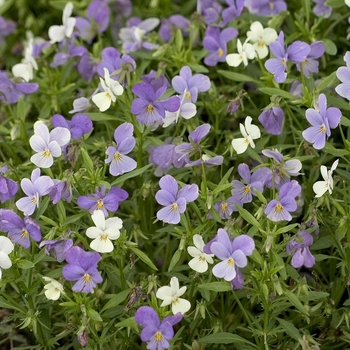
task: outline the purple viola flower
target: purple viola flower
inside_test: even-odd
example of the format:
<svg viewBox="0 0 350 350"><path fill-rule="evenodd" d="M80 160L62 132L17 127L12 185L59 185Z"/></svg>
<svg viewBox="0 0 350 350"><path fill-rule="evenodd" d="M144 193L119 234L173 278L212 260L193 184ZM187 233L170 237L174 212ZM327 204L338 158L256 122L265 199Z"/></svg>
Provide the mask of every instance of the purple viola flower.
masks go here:
<svg viewBox="0 0 350 350"><path fill-rule="evenodd" d="M109 21L110 11L108 5L105 1L99 0L93 0L89 5L87 9L87 19L82 17L76 17L76 23L75 25L78 30L80 37L88 43L91 44L93 40L97 34L105 32L108 27Z"/></svg>
<svg viewBox="0 0 350 350"><path fill-rule="evenodd" d="M21 180L21 187L23 191L27 196L20 199L16 202L17 208L25 214L23 215L32 215L34 212L36 207L39 207L40 197L48 194L51 188L54 184L53 180L48 176L40 176L41 170L38 168L32 171L31 175L31 179L25 178Z"/></svg>
<svg viewBox="0 0 350 350"><path fill-rule="evenodd" d="M198 186L196 184L190 185L186 185L180 190L178 189L178 185L175 179L170 175L165 175L160 179L159 184L161 189L157 192L155 197L157 202L165 207L157 212L157 218L162 221L166 223L178 224L180 221L180 214L185 212L187 203L192 202L197 199L199 194L198 190Z"/></svg>
<svg viewBox="0 0 350 350"><path fill-rule="evenodd" d="M319 62L315 59L317 59L324 55L325 49L325 48L324 44L320 41L311 44L310 47L311 49L305 60L301 62L296 64L298 70L303 72L303 73L307 78L311 78L311 73L318 73Z"/></svg>
<svg viewBox="0 0 350 350"><path fill-rule="evenodd" d="M248 8L251 13L260 15L261 16L269 16L277 14L283 11L287 10L287 5L285 1L283 0L246 0L244 5Z"/></svg>
<svg viewBox="0 0 350 350"><path fill-rule="evenodd" d="M309 122L312 126L305 130L302 134L305 140L313 144L314 149L320 149L324 148L326 141L326 137L329 137L331 134L330 128L335 129L339 124L342 113L338 108L334 107L327 108L327 100L325 94L320 94L318 102L317 110L310 108L306 110L306 117Z"/></svg>
<svg viewBox="0 0 350 350"><path fill-rule="evenodd" d="M13 80L8 78L8 73L5 71L0 71L0 101L8 104L12 104L17 103L20 97L24 97L26 94L30 94L34 93L38 90L39 86L37 83L25 83L27 82L14 83Z"/></svg>
<svg viewBox="0 0 350 350"><path fill-rule="evenodd" d="M65 253L65 258L69 265L64 266L62 273L65 279L71 281L78 281L73 285L72 290L75 292L92 293L95 286L103 281L102 277L97 268L97 264L101 257L99 253L93 252L87 252L80 248L76 246L71 248Z"/></svg>
<svg viewBox="0 0 350 350"><path fill-rule="evenodd" d="M264 212L270 220L276 222L284 220L288 221L292 220L292 216L291 216L290 212L295 212L297 209L297 204L295 199L301 192L301 187L297 181L293 180L285 184L280 188L279 195L279 200L271 200L267 205Z"/></svg>
<svg viewBox="0 0 350 350"><path fill-rule="evenodd" d="M346 52L346 53L344 57L344 61L346 62L346 67L339 67L336 72L337 77L341 82L335 89L338 94L343 97L349 100L350 102L350 51Z"/></svg>
<svg viewBox="0 0 350 350"><path fill-rule="evenodd" d="M5 42L4 37L10 35L16 28L16 24L14 21L5 19L4 17L0 16L0 46L4 44Z"/></svg>
<svg viewBox="0 0 350 350"><path fill-rule="evenodd" d="M188 30L190 26L190 21L183 16L178 14L176 14L171 16L167 19L163 19L160 26L159 33L162 38L163 42L167 42L171 39L173 31L174 33L176 29L180 29L184 37L188 36Z"/></svg>
<svg viewBox="0 0 350 350"><path fill-rule="evenodd" d="M226 200L225 200L218 202L214 204L214 208L219 214L222 219L227 219L231 218L232 213L238 211L236 204L240 205L238 206L243 206L243 204L240 200L239 198L230 197Z"/></svg>
<svg viewBox="0 0 350 350"><path fill-rule="evenodd" d="M229 7L224 9L222 12L222 26L225 26L234 19L239 17L243 11L244 5L245 0L226 0L226 2Z"/></svg>
<svg viewBox="0 0 350 350"><path fill-rule="evenodd" d="M87 53L83 55L82 55L79 62L77 67L79 72L85 80L91 81L91 80L95 75L96 77L97 70L97 66L98 64L93 57Z"/></svg>
<svg viewBox="0 0 350 350"><path fill-rule="evenodd" d="M178 323L182 320L182 315L180 312L174 315L164 318L161 323L159 317L154 309L148 306L142 306L135 312L135 321L144 328L141 333L141 340L147 343L147 349L156 350L160 350L167 349L170 347L169 340L173 339L174 333L173 326Z"/></svg>
<svg viewBox="0 0 350 350"><path fill-rule="evenodd" d="M114 133L114 138L117 146L115 147L111 146L107 148L106 153L108 157L105 161L106 165L107 164L111 163L109 170L111 175L116 176L120 175L126 172L129 172L133 170L137 167L137 162L133 159L126 155L131 152L135 146L136 141L133 135L134 126L130 123L124 123L117 127Z"/></svg>
<svg viewBox="0 0 350 350"><path fill-rule="evenodd" d="M73 110L70 110L69 113L72 114L84 111L89 107L91 106L89 101L90 100L84 97L78 97L80 98L76 98L73 102Z"/></svg>
<svg viewBox="0 0 350 350"><path fill-rule="evenodd" d="M293 253L293 256L291 261L291 265L295 268L299 268L303 266L310 268L315 264L315 258L310 252L309 248L313 243L313 238L307 231L303 230L298 232L295 238L290 242L288 244L286 248L287 252L289 255Z"/></svg>
<svg viewBox="0 0 350 350"><path fill-rule="evenodd" d="M274 106L274 107L265 110L260 114L258 118L260 122L263 126L267 133L271 135L280 135L282 132L282 125L284 118L284 114L283 110L279 107Z"/></svg>
<svg viewBox="0 0 350 350"><path fill-rule="evenodd" d="M167 99L159 101L159 99L164 93L166 89L166 86L164 86L155 91L151 85L146 83L139 83L133 86L132 91L138 98L132 101L131 112L137 116L137 120L142 124L150 126L156 123L161 124L165 116L165 111L175 112L179 109L180 105L180 100L178 96L173 96Z"/></svg>
<svg viewBox="0 0 350 350"><path fill-rule="evenodd" d="M18 183L11 179L3 176L2 174L4 174L7 172L8 168L9 167L5 166L1 168L0 169L0 202L3 203L13 198L17 192L18 190Z"/></svg>
<svg viewBox="0 0 350 350"><path fill-rule="evenodd" d="M192 75L191 67L185 66L181 68L179 76L175 76L172 80L172 85L175 91L180 94L180 98L182 99L182 96L185 95L185 101L194 103L197 102L198 96L198 92L204 92L209 90L211 85L210 79L206 76L202 74L198 74Z"/></svg>
<svg viewBox="0 0 350 350"><path fill-rule="evenodd" d="M200 13L205 23L209 25L213 24L218 21L220 13L222 12L222 5L218 4L216 0L197 0L197 7L196 12Z"/></svg>
<svg viewBox="0 0 350 350"><path fill-rule="evenodd" d="M41 240L41 233L39 224L34 220L27 216L23 220L16 214L11 210L4 209L0 209L0 227L1 231L7 232L9 237L11 241L20 245L26 248L30 248L30 238L37 242Z"/></svg>
<svg viewBox="0 0 350 350"><path fill-rule="evenodd" d="M270 172L268 168L260 168L256 170L252 175L247 164L243 163L238 166L238 172L242 179L243 179L244 183L237 180L233 180L232 185L233 183L232 197L236 200L238 199L242 203L250 203L253 199L252 195L256 196L255 189L259 191L259 192L263 192L264 186L266 179Z"/></svg>
<svg viewBox="0 0 350 350"><path fill-rule="evenodd" d="M86 196L80 196L77 201L79 206L84 209L87 209L92 215L95 210L102 210L105 216L108 217L108 211L113 212L117 210L119 206L119 202L126 200L128 197L128 193L123 189L112 186L107 195L105 192L105 188L102 184L100 192L97 186L95 190L97 192Z"/></svg>
<svg viewBox="0 0 350 350"><path fill-rule="evenodd" d="M60 240L45 240L40 243L39 248L45 247L45 254L50 255L50 251L52 250L54 256L58 262L61 262L65 260L67 251L73 246L73 240L71 239L62 239Z"/></svg>
<svg viewBox="0 0 350 350"><path fill-rule="evenodd" d="M50 189L50 193L49 191L48 195L54 204L57 204L59 200L63 200L67 202L68 203L70 203L73 197L72 194L72 189L70 185L69 185L67 181L62 181L54 179L54 181L53 179L54 184Z"/></svg>
<svg viewBox="0 0 350 350"><path fill-rule="evenodd" d="M247 235L241 235L233 239L229 237L227 232L223 229L219 229L217 235L217 240L212 242L209 249L211 253L216 255L222 261L214 266L212 270L214 277L223 278L227 281L231 282L233 287L235 282L236 277L240 278L243 276L238 274L239 268L243 268L247 266L247 256L250 256L255 248L255 244L253 239Z"/></svg>
<svg viewBox="0 0 350 350"><path fill-rule="evenodd" d="M287 75L286 71L288 62L289 60L296 63L299 63L307 59L308 54L309 54L311 49L309 45L304 42L300 41L296 41L290 45L287 49L285 49L284 40L284 33L281 31L276 41L270 44L270 51L274 54L276 58L268 59L265 63L265 67L270 73L274 75L275 82L282 83L286 80Z"/></svg>
<svg viewBox="0 0 350 350"><path fill-rule="evenodd" d="M157 72L155 70L151 70L148 74L142 75L142 77L141 77L144 83L147 83L150 84L153 88L155 92L164 86L166 86L167 89L171 87L171 86L167 78L162 74L158 76Z"/></svg>
<svg viewBox="0 0 350 350"><path fill-rule="evenodd" d="M314 14L319 17L323 16L325 18L329 18L332 12L332 8L328 6L325 5L326 0L312 0L312 2L316 4L313 9Z"/></svg>
<svg viewBox="0 0 350 350"><path fill-rule="evenodd" d="M205 36L203 40L203 46L206 50L210 52L210 54L204 58L204 63L209 66L215 66L219 62L225 62L227 51L227 43L238 35L238 31L234 28L226 28L221 33L219 28L209 27L206 30Z"/></svg>
<svg viewBox="0 0 350 350"><path fill-rule="evenodd" d="M70 131L72 139L81 139L84 134L88 134L92 130L93 126L91 119L86 115L82 113L78 113L73 116L71 120L66 120L63 116L59 114L55 114L52 118L52 124L55 128L60 127L66 128Z"/></svg>
<svg viewBox="0 0 350 350"><path fill-rule="evenodd" d="M87 55L88 51L87 50L84 46L76 46L76 42L74 38L70 39L64 39L59 45L60 52L56 53L53 59L53 61L50 65L50 67L55 68L63 65L72 57L81 57L85 55Z"/></svg>

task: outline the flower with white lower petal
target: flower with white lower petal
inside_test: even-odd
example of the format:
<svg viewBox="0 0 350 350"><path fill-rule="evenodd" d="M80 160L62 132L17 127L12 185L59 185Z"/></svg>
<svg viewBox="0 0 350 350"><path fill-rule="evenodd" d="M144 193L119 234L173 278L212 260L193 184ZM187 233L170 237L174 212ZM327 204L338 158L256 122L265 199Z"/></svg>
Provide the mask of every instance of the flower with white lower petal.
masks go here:
<svg viewBox="0 0 350 350"><path fill-rule="evenodd" d="M105 219L105 216L102 210L95 210L91 217L96 227L91 227L87 229L86 234L89 238L94 238L94 240L90 243L90 247L94 250L100 253L104 253L113 252L114 246L111 240L117 240L120 236L120 231L123 223L121 219L117 217Z"/></svg>
<svg viewBox="0 0 350 350"><path fill-rule="evenodd" d="M207 271L208 269L208 263L213 265L213 254L207 254L203 252L203 247L204 249L205 244L202 237L200 235L196 234L193 236L193 240L195 247L191 246L187 247L187 249L188 253L194 258L187 264L191 267L190 268L197 272L202 273Z"/></svg>
<svg viewBox="0 0 350 350"><path fill-rule="evenodd" d="M230 54L229 53L226 57L226 61L229 66L237 67L243 62L246 67L248 64L248 59L254 59L256 55L254 47L249 42L248 44L248 39L245 41L243 45L242 44L240 40L238 38L237 43L237 49L238 53Z"/></svg>
<svg viewBox="0 0 350 350"><path fill-rule="evenodd" d="M49 283L44 286L45 292L45 296L50 300L58 300L60 296L61 293L64 293L62 284L55 280L49 277L43 277L43 279Z"/></svg>
<svg viewBox="0 0 350 350"><path fill-rule="evenodd" d="M14 248L13 244L9 238L4 236L0 236L0 278L1 280L2 275L2 271L1 269L9 269L12 265L12 263L8 255L12 252Z"/></svg>
<svg viewBox="0 0 350 350"><path fill-rule="evenodd" d="M277 40L278 36L275 30L271 28L263 28L262 24L258 21L256 21L251 24L250 31L247 32L247 36L249 41L253 42L253 46L256 51L258 56L260 59L265 58L268 54L268 45Z"/></svg>
<svg viewBox="0 0 350 350"><path fill-rule="evenodd" d="M163 300L161 307L171 305L173 314L180 312L183 314L187 312L191 308L191 303L187 300L180 298L185 292L187 288L186 286L180 288L178 279L176 277L172 277L170 281L170 286L164 286L158 289L157 294L156 292L156 297Z"/></svg>
<svg viewBox="0 0 350 350"><path fill-rule="evenodd" d="M317 198L321 197L324 193L325 194L328 190L329 194L332 194L333 188L333 180L332 175L333 171L337 168L339 162L338 158L332 165L330 170L328 172L326 167L322 165L320 168L321 174L324 180L325 181L318 181L313 185L313 189L316 195L314 196Z"/></svg>
<svg viewBox="0 0 350 350"><path fill-rule="evenodd" d="M34 134L29 140L31 148L37 153L32 156L30 160L34 164L39 167L44 168L48 168L52 166L53 162L53 157L59 157L62 153L61 147L62 147L68 144L71 138L70 132L67 128L59 127L54 128L50 133L47 126L44 123L39 121L34 124Z"/></svg>
<svg viewBox="0 0 350 350"><path fill-rule="evenodd" d="M350 0L345 0L345 4L349 7L350 7Z"/></svg>
<svg viewBox="0 0 350 350"><path fill-rule="evenodd" d="M65 7L63 13L62 17L62 21L63 25L54 25L49 28L48 35L50 39L51 43L61 42L65 37L66 37L70 38L72 35L74 27L76 23L76 18L72 17L71 16L71 15L73 11L73 4L70 2L68 2Z"/></svg>
<svg viewBox="0 0 350 350"><path fill-rule="evenodd" d="M116 102L116 96L122 95L124 90L120 83L110 78L109 72L107 68L104 68L104 80L100 77L100 82L103 92L97 93L92 97L92 101L94 102L101 112L105 111L110 108L111 102Z"/></svg>
<svg viewBox="0 0 350 350"><path fill-rule="evenodd" d="M249 145L253 148L255 148L255 144L253 140L256 139L260 138L261 134L259 128L255 125L251 124L252 120L251 116L247 116L245 120L245 126L242 126L244 125L240 123L240 130L244 138L240 138L232 140L232 146L238 154L241 154L245 152Z"/></svg>

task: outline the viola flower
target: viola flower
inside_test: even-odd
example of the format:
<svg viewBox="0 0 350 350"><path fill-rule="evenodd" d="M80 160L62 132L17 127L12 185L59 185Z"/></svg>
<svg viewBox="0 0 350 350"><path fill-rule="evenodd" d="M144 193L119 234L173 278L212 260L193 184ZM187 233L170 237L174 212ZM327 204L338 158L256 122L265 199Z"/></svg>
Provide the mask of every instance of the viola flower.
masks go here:
<svg viewBox="0 0 350 350"><path fill-rule="evenodd" d="M164 286L158 289L156 295L157 298L163 300L161 307L169 305L173 306L172 307L172 311L174 315L178 313L184 314L191 308L191 304L187 299L180 298L186 291L187 287L186 286L179 288L179 282L177 277L172 277L170 281L170 286Z"/></svg>
<svg viewBox="0 0 350 350"><path fill-rule="evenodd" d="M224 8L221 14L222 16L222 26L224 27L230 22L234 19L239 17L243 11L244 5L245 0L226 0L226 4L230 7Z"/></svg>
<svg viewBox="0 0 350 350"><path fill-rule="evenodd" d="M46 255L50 255L50 251L52 250L54 256L58 262L61 262L65 260L66 254L69 249L73 246L73 240L71 239L61 239L59 240L44 240L40 243L39 248L45 247L45 253Z"/></svg>
<svg viewBox="0 0 350 350"><path fill-rule="evenodd" d="M37 168L32 171L31 176L31 180L25 178L21 180L21 187L23 191L27 196L20 199L16 202L17 208L25 214L23 215L32 215L34 212L36 207L39 207L40 196L41 197L49 193L50 189L54 184L53 180L48 176L40 176L40 169Z"/></svg>
<svg viewBox="0 0 350 350"><path fill-rule="evenodd" d="M72 189L68 182L54 179L54 181L53 179L54 184L50 189L50 193L49 191L48 195L52 201L53 204L57 204L59 200L63 200L67 202L68 203L70 203L73 197L72 193Z"/></svg>
<svg viewBox="0 0 350 350"><path fill-rule="evenodd" d="M2 269L9 269L12 265L12 263L8 255L13 251L14 247L14 246L10 239L6 237L2 236L0 236L0 280L2 277Z"/></svg>
<svg viewBox="0 0 350 350"><path fill-rule="evenodd" d="M187 251L189 255L190 255L194 258L190 260L188 264L190 268L199 273L207 272L208 268L208 263L213 265L213 254L207 254L203 252L203 249L205 245L203 239L200 235L196 234L193 237L193 242L195 246L195 247L191 246L187 247Z"/></svg>
<svg viewBox="0 0 350 350"><path fill-rule="evenodd" d="M318 42L315 42L310 45L310 49L311 49L305 60L301 62L296 64L298 70L303 72L303 73L307 78L311 78L311 73L318 73L319 62L315 59L317 59L324 55L325 50L325 46L324 45L321 41L316 41Z"/></svg>
<svg viewBox="0 0 350 350"><path fill-rule="evenodd" d="M325 4L326 0L312 0L312 2L316 4L313 9L314 14L319 17L323 16L325 18L329 18L332 12L332 8L328 6L325 6Z"/></svg>
<svg viewBox="0 0 350 350"><path fill-rule="evenodd" d="M70 38L72 35L74 27L76 23L76 19L72 17L70 17L73 11L73 4L69 1L65 6L64 11L63 9L62 21L63 25L54 25L49 28L48 35L50 39L52 44L58 42L60 42L66 37Z"/></svg>
<svg viewBox="0 0 350 350"><path fill-rule="evenodd" d="M162 19L161 25L159 29L159 33L161 37L164 42L169 42L172 36L176 31L176 29L180 29L182 33L183 36L186 37L189 35L188 33L190 25L190 21L183 16L178 14L175 14L166 19Z"/></svg>
<svg viewBox="0 0 350 350"><path fill-rule="evenodd" d="M73 116L71 120L66 120L63 116L59 114L55 114L52 118L52 124L55 128L60 127L66 128L70 131L72 139L80 139L85 134L90 133L93 127L92 121L87 115L82 113L78 113Z"/></svg>
<svg viewBox="0 0 350 350"><path fill-rule="evenodd" d="M145 74L141 76L143 82L149 84L153 87L154 91L156 91L163 87L164 86L166 86L167 89L171 87L171 86L168 80L165 76L166 75L162 74L158 75L158 72L152 69L148 74Z"/></svg>
<svg viewBox="0 0 350 350"><path fill-rule="evenodd" d="M119 206L119 202L123 201L127 199L129 195L126 191L120 188L112 186L108 194L105 194L105 188L102 184L100 192L97 186L95 190L97 192L93 194L89 194L86 196L80 196L77 201L79 206L84 209L88 209L91 215L96 210L102 210L105 216L108 216L108 211L113 212L117 210Z"/></svg>
<svg viewBox="0 0 350 350"><path fill-rule="evenodd" d="M231 143L237 154L241 154L245 152L247 149L249 144L252 148L255 148L255 144L253 140L261 137L261 134L259 128L255 125L251 124L252 120L251 116L247 116L245 120L245 126L242 126L244 125L240 123L240 129L241 133L243 136L243 138L234 139Z"/></svg>
<svg viewBox="0 0 350 350"><path fill-rule="evenodd" d="M325 94L320 94L318 102L317 110L310 108L306 110L306 117L309 122L312 126L305 130L302 134L305 140L313 144L314 149L320 149L324 148L326 141L326 137L329 137L331 134L330 128L335 129L339 124L342 113L338 108L334 107L327 108L327 100Z"/></svg>
<svg viewBox="0 0 350 350"><path fill-rule="evenodd" d="M18 183L13 180L9 178L3 176L2 174L4 174L7 172L8 168L9 167L5 166L1 168L0 169L0 202L3 203L13 198L17 192L18 190Z"/></svg>
<svg viewBox="0 0 350 350"><path fill-rule="evenodd" d="M167 175L160 178L159 184L161 189L157 192L155 197L157 202L165 207L157 212L157 218L162 221L166 223L178 224L180 221L180 214L185 212L186 208L186 204L193 201L197 199L199 194L198 191L198 187L196 184L190 185L186 185L180 190L178 190L178 185L175 179L171 175Z"/></svg>
<svg viewBox="0 0 350 350"><path fill-rule="evenodd" d="M270 220L276 222L284 220L288 221L292 220L292 216L291 216L290 212L293 212L297 210L297 204L295 199L301 192L301 186L294 179L290 182L286 183L280 188L279 195L279 200L271 200L267 205L264 212Z"/></svg>
<svg viewBox="0 0 350 350"><path fill-rule="evenodd" d="M136 311L135 316L135 321L144 328L141 333L141 340L147 343L147 349L160 350L167 349L170 347L169 340L173 339L174 333L173 326L181 321L182 317L182 313L177 313L176 315L165 317L161 323L159 317L154 309L148 306L142 306Z"/></svg>
<svg viewBox="0 0 350 350"><path fill-rule="evenodd" d="M237 212L238 210L235 204L237 204L241 206L243 206L243 204L240 200L239 198L231 197L230 197L225 200L218 202L214 204L214 208L219 214L222 219L229 219L231 216L233 212Z"/></svg>
<svg viewBox="0 0 350 350"><path fill-rule="evenodd" d="M345 53L344 60L346 63L346 67L339 67L336 72L337 77L341 82L335 89L338 94L339 95L349 100L350 102L350 53L349 51Z"/></svg>
<svg viewBox="0 0 350 350"><path fill-rule="evenodd" d="M210 252L217 256L222 261L214 266L212 270L214 276L225 279L225 280L230 282L235 279L240 268L247 266L247 256L250 256L255 248L254 240L247 235L240 235L234 239L230 238L225 230L219 229L215 240L210 245Z"/></svg>
<svg viewBox="0 0 350 350"><path fill-rule="evenodd" d="M5 19L4 17L0 16L0 46L1 46L6 43L5 42L4 37L10 35L16 28L16 24L14 21Z"/></svg>
<svg viewBox="0 0 350 350"><path fill-rule="evenodd" d="M238 31L234 28L225 28L221 33L219 28L213 27L208 27L206 30L204 39L203 40L203 46L206 50L210 52L210 54L204 58L204 63L209 66L215 66L219 62L225 62L227 51L227 43L238 35Z"/></svg>
<svg viewBox="0 0 350 350"><path fill-rule="evenodd" d="M325 166L321 165L320 170L321 170L321 174L324 180L325 181L317 181L313 186L313 191L314 191L316 195L314 197L319 198L328 191L330 195L331 194L332 194L334 182L333 181L332 175L334 171L337 167L339 162L338 158L332 165L330 170L327 173L327 169Z"/></svg>
<svg viewBox="0 0 350 350"><path fill-rule="evenodd" d="M82 97L75 99L73 102L73 110L70 110L69 113L72 114L84 111L89 107L91 106L91 105L88 98L83 97ZM73 139L73 136L72 137Z"/></svg>
<svg viewBox="0 0 350 350"><path fill-rule="evenodd" d="M120 236L120 230L122 227L122 221L119 217L110 218L106 220L104 215L101 210L95 210L91 217L96 227L91 227L87 229L86 234L88 238L94 238L94 240L90 243L90 247L94 250L100 253L105 253L112 252L114 248L113 244L110 240L117 240Z"/></svg>
<svg viewBox="0 0 350 350"><path fill-rule="evenodd" d="M137 97L132 103L131 108L131 112L136 115L137 120L142 124L150 126L156 123L162 124L163 120L165 117L165 111L174 112L178 111L180 107L180 100L178 96L173 96L169 98L164 100L158 101L160 97L165 93L166 87L164 86L155 91L151 85L146 83L138 83L133 86L132 91Z"/></svg>
<svg viewBox="0 0 350 350"><path fill-rule="evenodd" d="M285 1L283 0L246 0L245 5L249 9L251 13L260 15L261 16L269 16L274 15L287 10L287 5Z"/></svg>
<svg viewBox="0 0 350 350"><path fill-rule="evenodd" d="M8 233L8 237L14 242L26 248L30 248L30 238L37 242L41 241L41 233L39 224L34 220L27 216L22 220L17 214L10 210L4 209L0 211L0 226L1 230Z"/></svg>
<svg viewBox="0 0 350 350"><path fill-rule="evenodd" d="M243 44L243 46L240 40L241 39L237 39L237 49L238 53L228 54L226 57L226 61L229 66L238 67L242 62L246 67L248 64L248 59L254 59L256 55L254 47L249 42L248 44L249 37Z"/></svg>
<svg viewBox="0 0 350 350"><path fill-rule="evenodd" d="M44 286L45 292L45 296L50 300L58 300L60 296L61 293L64 293L64 289L61 283L49 277L45 277L44 275L43 279L49 283Z"/></svg>
<svg viewBox="0 0 350 350"><path fill-rule="evenodd" d="M274 106L270 109L266 109L260 114L258 118L260 122L263 126L268 134L273 135L280 135L282 132L282 126L284 118L284 114L283 110L279 107Z"/></svg>
<svg viewBox="0 0 350 350"><path fill-rule="evenodd" d="M287 252L289 255L293 253L293 256L291 261L291 265L295 268L299 268L303 266L310 268L315 264L315 258L310 252L309 248L313 243L313 238L307 231L303 230L297 233L296 238L289 242L286 248Z"/></svg>
<svg viewBox="0 0 350 350"><path fill-rule="evenodd" d="M93 290L97 284L103 281L102 277L97 269L97 263L101 258L100 254L93 252L86 252L82 249L76 246L69 249L66 253L66 260L69 264L65 266L64 265L62 273L64 278L69 281L78 281L73 285L72 289L74 292L93 293Z"/></svg>
<svg viewBox="0 0 350 350"><path fill-rule="evenodd" d="M114 103L116 100L116 96L119 96L123 94L124 90L118 81L111 79L107 68L103 68L104 72L104 81L101 77L100 80L101 87L103 92L98 93L91 97L93 102L94 102L101 112L103 112L110 108L112 100Z"/></svg>
<svg viewBox="0 0 350 350"><path fill-rule="evenodd" d="M268 54L268 46L273 42L277 40L277 33L274 29L270 28L263 28L262 24L258 21L256 21L251 24L250 29L247 33L248 40L252 42L255 50L259 58L261 59L265 58Z"/></svg>
<svg viewBox="0 0 350 350"><path fill-rule="evenodd" d="M70 132L68 129L60 127L54 128L50 133L47 126L42 122L36 122L34 125L34 134L29 140L31 148L37 153L31 157L31 162L37 166L43 168L50 168L53 164L53 157L59 157L62 153L61 147L65 146L69 143L71 136Z"/></svg>
<svg viewBox="0 0 350 350"><path fill-rule="evenodd" d="M133 170L137 167L137 162L133 159L126 155L131 152L135 146L136 141L133 135L134 126L130 123L124 123L117 127L114 133L114 138L117 145L116 147L111 146L107 148L106 153L108 157L105 161L106 165L107 164L111 163L109 170L111 175L116 176L120 175L126 172L129 172Z"/></svg>
<svg viewBox="0 0 350 350"><path fill-rule="evenodd" d="M192 75L191 67L185 66L181 68L179 76L175 76L172 80L172 85L175 91L180 94L180 99L184 97L186 102L193 102L193 103L197 102L198 96L198 92L204 92L209 90L211 85L210 79L206 76L202 74L198 74Z"/></svg>

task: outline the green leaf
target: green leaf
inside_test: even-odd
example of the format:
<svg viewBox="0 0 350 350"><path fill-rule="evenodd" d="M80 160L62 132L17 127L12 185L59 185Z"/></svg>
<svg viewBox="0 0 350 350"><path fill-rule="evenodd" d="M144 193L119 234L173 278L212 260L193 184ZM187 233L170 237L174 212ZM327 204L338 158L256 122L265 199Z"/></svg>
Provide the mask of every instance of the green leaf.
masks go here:
<svg viewBox="0 0 350 350"><path fill-rule="evenodd" d="M18 261L17 262L17 266L22 269L29 269L34 267L35 266L33 262L23 259L22 259Z"/></svg>
<svg viewBox="0 0 350 350"><path fill-rule="evenodd" d="M232 289L232 287L230 283L226 282L213 282L209 283L199 284L198 287L199 289L203 289L211 291L220 292L231 291Z"/></svg>
<svg viewBox="0 0 350 350"><path fill-rule="evenodd" d="M329 297L329 293L325 292L321 292L309 291L308 294L304 295L300 295L299 298L302 301L315 301L320 299L324 299Z"/></svg>
<svg viewBox="0 0 350 350"><path fill-rule="evenodd" d="M326 39L326 38L322 40L325 47L325 52L330 55L336 55L337 51L337 47L335 43L329 39Z"/></svg>
<svg viewBox="0 0 350 350"><path fill-rule="evenodd" d="M84 165L89 172L92 173L93 171L93 163L91 159L88 154L84 148L81 148L80 151L82 155L84 161Z"/></svg>
<svg viewBox="0 0 350 350"><path fill-rule="evenodd" d="M327 6L334 8L338 8L344 6L345 4L344 0L327 0L324 5Z"/></svg>
<svg viewBox="0 0 350 350"><path fill-rule="evenodd" d="M336 85L339 81L337 77L336 76L336 72L334 72L322 80L322 82L317 86L316 90L321 91L326 88L332 87Z"/></svg>
<svg viewBox="0 0 350 350"><path fill-rule="evenodd" d="M181 51L183 44L183 38L182 33L180 29L178 29L176 30L175 39L175 46L177 51L180 52L181 52Z"/></svg>
<svg viewBox="0 0 350 350"><path fill-rule="evenodd" d="M299 331L291 322L278 318L276 318L280 324L281 326L289 336L298 341L300 338L301 340L301 335Z"/></svg>
<svg viewBox="0 0 350 350"><path fill-rule="evenodd" d="M279 229L275 232L275 235L280 235L278 234L285 233L291 231L296 227L300 225L298 224L290 224L292 225L288 225Z"/></svg>
<svg viewBox="0 0 350 350"><path fill-rule="evenodd" d="M181 256L182 252L180 249L177 249L173 256L172 257L172 258L169 265L168 272L171 272L172 270L175 266L179 260Z"/></svg>
<svg viewBox="0 0 350 350"><path fill-rule="evenodd" d="M64 226L69 224L79 222L80 219L84 216L88 214L88 212L86 211L84 211L80 213L75 215L69 216L68 217L63 223L62 225Z"/></svg>
<svg viewBox="0 0 350 350"><path fill-rule="evenodd" d="M40 218L42 220L52 226L57 227L58 227L58 224L56 222L49 218L45 216L41 215Z"/></svg>
<svg viewBox="0 0 350 350"><path fill-rule="evenodd" d="M199 343L210 344L223 344L242 343L248 344L257 348L254 344L243 338L235 334L230 333L226 332L223 332L219 333L211 334L207 336L198 340Z"/></svg>
<svg viewBox="0 0 350 350"><path fill-rule="evenodd" d="M291 291L287 291L286 290L285 295L288 301L294 306L302 313L307 316L309 315L307 311L303 305L300 301L298 297L292 292Z"/></svg>
<svg viewBox="0 0 350 350"><path fill-rule="evenodd" d="M350 127L350 119L347 118L343 116L342 115L340 123L345 126Z"/></svg>
<svg viewBox="0 0 350 350"><path fill-rule="evenodd" d="M325 249L331 247L334 243L333 239L332 237L327 235L327 236L322 237L315 242L311 247L312 251L316 250Z"/></svg>
<svg viewBox="0 0 350 350"><path fill-rule="evenodd" d="M115 327L120 328L131 327L135 329L137 329L137 324L134 317L131 317L115 324Z"/></svg>
<svg viewBox="0 0 350 350"><path fill-rule="evenodd" d="M135 247L131 246L129 246L129 249L133 251L142 261L150 267L155 270L158 270L151 260L150 260L148 256L140 250Z"/></svg>
<svg viewBox="0 0 350 350"><path fill-rule="evenodd" d="M149 164L139 169L136 169L132 171L117 178L111 185L112 186L123 183L125 181L128 179L138 176L142 174L149 168L153 165L151 164Z"/></svg>
<svg viewBox="0 0 350 350"><path fill-rule="evenodd" d="M93 121L97 121L95 122L102 121L121 121L125 122L125 120L123 120L123 118L106 114L107 113L102 113L98 112L96 113L86 113L86 115Z"/></svg>
<svg viewBox="0 0 350 350"><path fill-rule="evenodd" d="M279 96L283 98L294 100L296 99L296 97L290 93L280 89L276 88L270 88L262 87L264 88L259 88L259 92L260 91L270 96L275 95Z"/></svg>
<svg viewBox="0 0 350 350"><path fill-rule="evenodd" d="M244 220L254 226L260 229L261 226L260 226L259 222L255 219L253 215L251 214L245 209L237 204L235 204L236 207L239 213Z"/></svg>
<svg viewBox="0 0 350 350"><path fill-rule="evenodd" d="M236 82L253 82L257 85L263 86L263 84L259 81L249 76L239 73L222 70L218 70L217 72L221 75L230 80L232 80Z"/></svg>
<svg viewBox="0 0 350 350"><path fill-rule="evenodd" d="M120 304L127 298L131 291L131 289L127 289L113 296L105 305L101 310L101 314L104 311L117 306Z"/></svg>
<svg viewBox="0 0 350 350"><path fill-rule="evenodd" d="M98 312L93 309L89 308L88 310L87 308L87 314L90 319L96 322L101 322L103 321L101 317Z"/></svg>
<svg viewBox="0 0 350 350"><path fill-rule="evenodd" d="M337 157L346 156L350 155L350 152L346 150L342 149L337 149L332 145L330 143L326 142L326 144L324 148L323 149L325 152Z"/></svg>

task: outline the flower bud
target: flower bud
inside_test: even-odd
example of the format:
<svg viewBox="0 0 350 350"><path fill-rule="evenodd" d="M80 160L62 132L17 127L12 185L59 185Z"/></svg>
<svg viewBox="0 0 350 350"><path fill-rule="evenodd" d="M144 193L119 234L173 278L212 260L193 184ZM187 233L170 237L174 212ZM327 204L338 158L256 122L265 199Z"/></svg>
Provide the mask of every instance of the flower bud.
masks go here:
<svg viewBox="0 0 350 350"><path fill-rule="evenodd" d="M86 347L88 344L88 334L85 328L84 330L83 330L79 333L77 334L77 338L79 342L82 347Z"/></svg>

